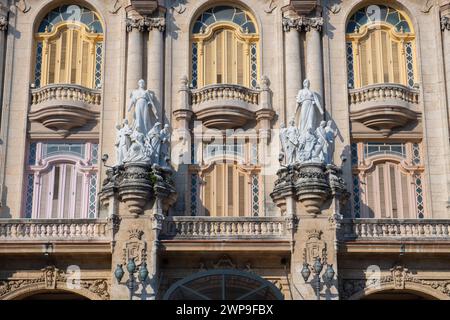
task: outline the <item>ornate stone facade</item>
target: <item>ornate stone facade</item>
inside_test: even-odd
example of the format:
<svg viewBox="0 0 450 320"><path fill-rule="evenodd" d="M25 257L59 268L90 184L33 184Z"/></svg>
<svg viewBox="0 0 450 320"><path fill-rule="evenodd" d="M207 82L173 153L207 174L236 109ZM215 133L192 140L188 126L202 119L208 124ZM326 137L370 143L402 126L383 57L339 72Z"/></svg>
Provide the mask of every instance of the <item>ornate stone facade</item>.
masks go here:
<svg viewBox="0 0 450 320"><path fill-rule="evenodd" d="M450 299L450 1L397 0L393 1L322 0L222 1L218 7L216 1L90 0L78 1L0 0L0 295L0 299L21 299L70 297L102 300L117 299L243 298L266 299Z"/></svg>

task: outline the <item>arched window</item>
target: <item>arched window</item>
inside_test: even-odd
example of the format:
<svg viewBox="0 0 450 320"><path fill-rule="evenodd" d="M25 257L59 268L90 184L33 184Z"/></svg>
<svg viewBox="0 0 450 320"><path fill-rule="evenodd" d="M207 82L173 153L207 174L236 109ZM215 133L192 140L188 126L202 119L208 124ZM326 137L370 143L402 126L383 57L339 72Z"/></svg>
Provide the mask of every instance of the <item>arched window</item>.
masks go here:
<svg viewBox="0 0 450 320"><path fill-rule="evenodd" d="M411 87L415 85L417 75L415 61L415 35L410 21L402 11L383 5L372 5L356 11L348 21L346 30L347 52L348 82L349 88L356 88L379 83L395 83Z"/></svg>
<svg viewBox="0 0 450 320"><path fill-rule="evenodd" d="M424 218L425 214L423 182L423 167L421 159L421 149L419 143L396 143L361 142L352 144L353 184L353 215L357 218Z"/></svg>
<svg viewBox="0 0 450 320"><path fill-rule="evenodd" d="M87 8L76 5L63 5L49 12L40 23L35 35L35 61L34 82L36 87L42 87L51 84L75 84L90 88L97 89L101 87L102 80L103 30L98 14Z"/></svg>
<svg viewBox="0 0 450 320"><path fill-rule="evenodd" d="M284 298L282 293L275 285L255 274L236 270L219 269L202 272L197 273L180 280L172 285L166 292L163 298L165 300L283 300Z"/></svg>
<svg viewBox="0 0 450 320"><path fill-rule="evenodd" d="M94 143L60 142L32 142L30 145L28 161L24 211L26 218L48 219L53 218L97 218L97 204L98 144Z"/></svg>
<svg viewBox="0 0 450 320"><path fill-rule="evenodd" d="M237 7L225 6L216 6L205 11L198 16L192 28L191 49L192 68L191 69L192 86L195 88L213 84L236 84L253 88L257 87L257 80L259 75L258 64L258 41L259 37L257 31L256 24L248 12Z"/></svg>

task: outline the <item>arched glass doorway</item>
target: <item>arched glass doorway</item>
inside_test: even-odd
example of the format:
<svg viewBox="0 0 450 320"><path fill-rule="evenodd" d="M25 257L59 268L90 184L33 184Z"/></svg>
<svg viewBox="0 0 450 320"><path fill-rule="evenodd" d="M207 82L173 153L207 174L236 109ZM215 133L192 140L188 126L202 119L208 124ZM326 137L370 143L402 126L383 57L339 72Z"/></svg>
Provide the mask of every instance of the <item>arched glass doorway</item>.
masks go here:
<svg viewBox="0 0 450 320"><path fill-rule="evenodd" d="M384 290L365 296L360 300L437 300L436 298L421 292L405 290Z"/></svg>
<svg viewBox="0 0 450 320"><path fill-rule="evenodd" d="M214 270L204 272L196 273L177 282L171 286L164 296L163 300L283 300L283 295L272 283L256 275L250 273L234 270Z"/></svg>
<svg viewBox="0 0 450 320"><path fill-rule="evenodd" d="M18 300L54 300L52 301L59 300L89 300L89 299L81 295L72 292L61 290L56 290L46 291L42 290L44 291L37 291L17 299Z"/></svg>

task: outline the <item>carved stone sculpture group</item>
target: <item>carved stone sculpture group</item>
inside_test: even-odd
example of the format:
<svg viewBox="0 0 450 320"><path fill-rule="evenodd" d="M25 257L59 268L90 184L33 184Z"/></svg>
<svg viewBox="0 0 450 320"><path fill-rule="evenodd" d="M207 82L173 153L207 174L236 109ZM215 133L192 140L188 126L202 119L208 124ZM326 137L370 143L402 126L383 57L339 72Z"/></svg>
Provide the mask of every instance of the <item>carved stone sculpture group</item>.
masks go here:
<svg viewBox="0 0 450 320"><path fill-rule="evenodd" d="M297 98L297 111L296 109L297 120L291 119L288 127L281 125L280 136L283 157L287 164L314 162L328 164L332 164L333 160L334 148L336 133L332 126L332 121L320 121L324 113L318 94L309 89L310 83L307 79L303 82L304 88L299 91Z"/></svg>
<svg viewBox="0 0 450 320"><path fill-rule="evenodd" d="M161 123L157 121L158 115L153 96L150 91L145 89L145 81L141 79L138 83L138 88L131 93L128 112L131 112L134 106L133 121L131 127L127 119L124 120L122 125L117 125L117 137L116 141L117 165L133 162L140 162L163 165L165 166L169 164L170 158L169 151L170 147L170 129L167 123L163 128ZM153 117L156 121L151 121Z"/></svg>

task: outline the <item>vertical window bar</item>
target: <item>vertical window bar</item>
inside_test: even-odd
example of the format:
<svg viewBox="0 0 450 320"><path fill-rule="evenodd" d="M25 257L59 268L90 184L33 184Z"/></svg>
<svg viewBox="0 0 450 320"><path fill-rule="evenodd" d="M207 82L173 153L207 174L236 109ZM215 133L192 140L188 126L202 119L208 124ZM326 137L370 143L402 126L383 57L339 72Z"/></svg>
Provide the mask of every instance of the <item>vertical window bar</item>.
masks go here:
<svg viewBox="0 0 450 320"><path fill-rule="evenodd" d="M192 84L191 82L192 88L197 88L198 82L198 43L193 43L192 46L192 76L191 74L192 80Z"/></svg>
<svg viewBox="0 0 450 320"><path fill-rule="evenodd" d="M97 173L96 175L95 173L90 176L89 181L89 193L88 214L88 219L92 219L96 218L97 214Z"/></svg>
<svg viewBox="0 0 450 320"><path fill-rule="evenodd" d="M252 89L256 89L258 81L257 76L257 45L253 42L250 46L250 84Z"/></svg>
<svg viewBox="0 0 450 320"><path fill-rule="evenodd" d="M191 216L196 216L198 208L197 209L198 190L198 178L197 174L192 174L191 177L191 191L190 208Z"/></svg>
<svg viewBox="0 0 450 320"><path fill-rule="evenodd" d="M353 190L352 188L353 194L353 214L354 218L360 218L361 205L361 201L360 194L361 194L360 187L360 183L358 175L353 175Z"/></svg>
<svg viewBox="0 0 450 320"><path fill-rule="evenodd" d="M95 68L95 88L100 89L102 86L102 67L103 47L103 42L97 42L96 45L96 51L95 49L96 54L95 61L96 59Z"/></svg>
<svg viewBox="0 0 450 320"><path fill-rule="evenodd" d="M415 83L414 78L414 71L413 52L412 43L408 41L405 45L406 63L407 79L407 83L409 87L413 88Z"/></svg>
<svg viewBox="0 0 450 320"><path fill-rule="evenodd" d="M42 64L42 60L43 56L42 57L43 49L43 44L40 40L39 42L37 42L36 52L36 56L35 73L34 72L35 80L35 87L38 88L41 86Z"/></svg>
<svg viewBox="0 0 450 320"><path fill-rule="evenodd" d="M420 145L418 143L414 143L413 146L413 148L412 161L414 165L420 165L421 161L420 149Z"/></svg>
<svg viewBox="0 0 450 320"><path fill-rule="evenodd" d="M36 163L37 145L37 143L35 142L31 142L33 143L30 143L28 159L28 164L31 165L35 165Z"/></svg>
<svg viewBox="0 0 450 320"><path fill-rule="evenodd" d="M351 146L351 161L353 166L356 166L358 163L358 144L356 143L352 143Z"/></svg>
<svg viewBox="0 0 450 320"><path fill-rule="evenodd" d="M98 162L98 155L99 145L96 143L92 143L91 146L91 159L93 164L97 164Z"/></svg>
<svg viewBox="0 0 450 320"><path fill-rule="evenodd" d="M348 87L349 89L353 89L355 85L354 80L354 67L353 50L353 46L352 42L347 42L346 45L347 68L348 74Z"/></svg>
<svg viewBox="0 0 450 320"><path fill-rule="evenodd" d="M258 175L253 175L251 176L252 182L252 216L256 216L255 217L259 216L260 211L259 200L259 182Z"/></svg>
<svg viewBox="0 0 450 320"><path fill-rule="evenodd" d="M415 190L416 201L418 218L423 219L424 217L424 197L422 183L422 179L420 174L415 174L414 176Z"/></svg>
<svg viewBox="0 0 450 320"><path fill-rule="evenodd" d="M31 218L32 216L33 199L34 187L34 174L29 174L27 175L26 188L26 192L25 211L25 218Z"/></svg>

